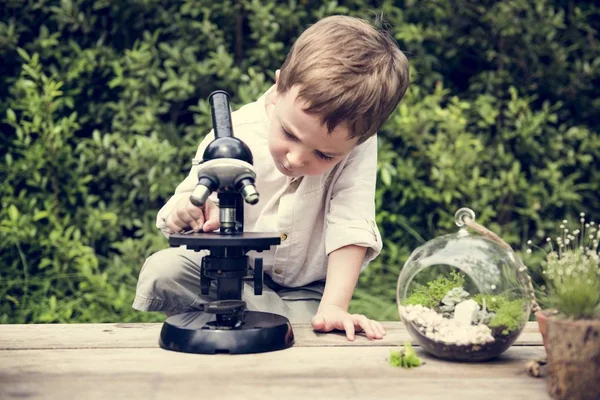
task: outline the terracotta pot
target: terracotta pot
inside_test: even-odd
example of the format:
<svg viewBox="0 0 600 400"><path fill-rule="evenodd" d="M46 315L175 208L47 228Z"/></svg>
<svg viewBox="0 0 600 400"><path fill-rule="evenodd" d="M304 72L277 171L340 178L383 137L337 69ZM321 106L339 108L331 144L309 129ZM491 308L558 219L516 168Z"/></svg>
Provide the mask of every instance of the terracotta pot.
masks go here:
<svg viewBox="0 0 600 400"><path fill-rule="evenodd" d="M547 323L548 317L547 313L542 310L535 312L535 316L538 323L539 330L542 336L543 342L543 344L547 351Z"/></svg>
<svg viewBox="0 0 600 400"><path fill-rule="evenodd" d="M549 394L555 399L566 400L577 400L600 399L600 320L568 320L550 317L546 319L547 325L547 342L548 380L547 385Z"/></svg>

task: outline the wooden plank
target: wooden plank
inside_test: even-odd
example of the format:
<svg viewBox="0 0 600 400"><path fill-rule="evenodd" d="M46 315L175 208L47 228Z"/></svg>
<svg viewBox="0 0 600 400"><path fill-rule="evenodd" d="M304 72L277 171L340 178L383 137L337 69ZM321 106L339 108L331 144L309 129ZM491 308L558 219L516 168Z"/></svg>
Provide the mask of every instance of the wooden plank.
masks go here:
<svg viewBox="0 0 600 400"><path fill-rule="evenodd" d="M38 398L51 399L78 398L93 399L119 398L134 399L200 398L219 399L263 399L278 396L287 399L397 399L401 398L481 400L499 395L503 398L514 400L530 400L547 399L544 380L528 377L523 366L527 360L541 357L544 353L543 347L513 347L496 361L474 364L444 362L432 358L417 350L427 363L418 368L410 370L390 367L386 360L392 347L379 346L375 347L295 347L283 351L251 355L198 355L170 352L159 349L68 349L46 350L0 350L0 399Z"/></svg>
<svg viewBox="0 0 600 400"><path fill-rule="evenodd" d="M138 324L73 324L19 325L0 325L0 350L23 349L59 349L92 348L158 348L158 338L162 324ZM294 331L296 339L295 347L359 346L391 346L400 345L407 341L412 341L402 322L382 322L388 334L381 340L370 341L365 337L357 337L354 342L347 341L342 333L325 334L314 332L309 324L294 324ZM517 346L529 345L542 346L542 340L536 322L529 322L515 344Z"/></svg>

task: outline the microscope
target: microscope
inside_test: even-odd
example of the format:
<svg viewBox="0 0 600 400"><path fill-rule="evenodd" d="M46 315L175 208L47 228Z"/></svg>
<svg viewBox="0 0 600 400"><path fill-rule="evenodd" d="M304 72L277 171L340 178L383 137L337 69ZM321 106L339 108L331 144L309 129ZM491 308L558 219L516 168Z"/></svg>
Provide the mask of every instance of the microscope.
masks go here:
<svg viewBox="0 0 600 400"><path fill-rule="evenodd" d="M255 258L251 269L247 252L254 250L261 252L281 243L278 233L244 232L244 201L252 206L260 200L255 184L256 175L253 166L253 156L247 145L233 135L229 95L224 91L215 91L209 97L215 139L208 145L199 164L197 185L190 197L191 203L202 208L212 193L217 192L220 214L220 231L214 232L183 234L174 234L169 237L170 247L184 246L195 251L207 250L207 254L202 259L201 266L200 289L202 295L216 294L216 301L205 303L202 309L171 316L164 321L158 344L164 349L189 353L214 354L218 353L235 354L254 353L280 350L293 346L294 336L289 319L277 314L247 310L242 297L245 282L249 280L256 295L261 295L263 287L263 269L262 258Z"/></svg>

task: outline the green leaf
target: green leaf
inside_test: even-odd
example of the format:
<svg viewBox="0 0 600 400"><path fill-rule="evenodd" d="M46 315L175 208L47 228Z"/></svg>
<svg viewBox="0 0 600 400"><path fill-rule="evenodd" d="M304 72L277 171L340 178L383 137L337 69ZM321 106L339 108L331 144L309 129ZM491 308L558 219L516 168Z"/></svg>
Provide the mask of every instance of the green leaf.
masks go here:
<svg viewBox="0 0 600 400"><path fill-rule="evenodd" d="M22 65L23 70L31 77L35 79L37 79L39 76L38 72L33 68L28 65L24 65L26 64Z"/></svg>
<svg viewBox="0 0 600 400"><path fill-rule="evenodd" d="M29 62L31 61L31 59L28 53L23 49L19 47L17 49L18 54L26 61Z"/></svg>
<svg viewBox="0 0 600 400"><path fill-rule="evenodd" d="M17 120L16 114L15 113L12 109L8 108L7 111L7 117L8 121L12 124L15 124Z"/></svg>
<svg viewBox="0 0 600 400"><path fill-rule="evenodd" d="M45 211L39 211L35 213L33 217L33 221L38 221L42 219L46 218L49 216L49 212L44 210Z"/></svg>
<svg viewBox="0 0 600 400"><path fill-rule="evenodd" d="M10 295L6 295L5 298L16 306L18 307L20 303L19 299Z"/></svg>
<svg viewBox="0 0 600 400"><path fill-rule="evenodd" d="M43 258L40 262L38 266L38 269L42 269L47 268L47 267L52 265L53 261L52 259L47 258Z"/></svg>
<svg viewBox="0 0 600 400"><path fill-rule="evenodd" d="M389 186L391 185L391 174L389 169L384 167L381 171L381 178L384 185Z"/></svg>
<svg viewBox="0 0 600 400"><path fill-rule="evenodd" d="M18 219L20 214L18 208L13 204L11 204L8 209L8 214L11 221L16 222Z"/></svg>

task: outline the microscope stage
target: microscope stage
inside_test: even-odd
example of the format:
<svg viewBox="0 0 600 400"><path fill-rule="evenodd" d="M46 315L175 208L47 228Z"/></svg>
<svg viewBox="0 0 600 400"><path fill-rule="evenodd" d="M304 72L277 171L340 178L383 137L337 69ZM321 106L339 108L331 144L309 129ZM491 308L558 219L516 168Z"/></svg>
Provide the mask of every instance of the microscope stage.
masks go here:
<svg viewBox="0 0 600 400"><path fill-rule="evenodd" d="M280 244L281 239L278 233L252 232L244 232L240 234L221 234L217 232L183 234L174 234L169 236L169 242L171 247L186 246L187 249L194 250L201 250L218 247L242 247L255 250L268 250L271 246Z"/></svg>

